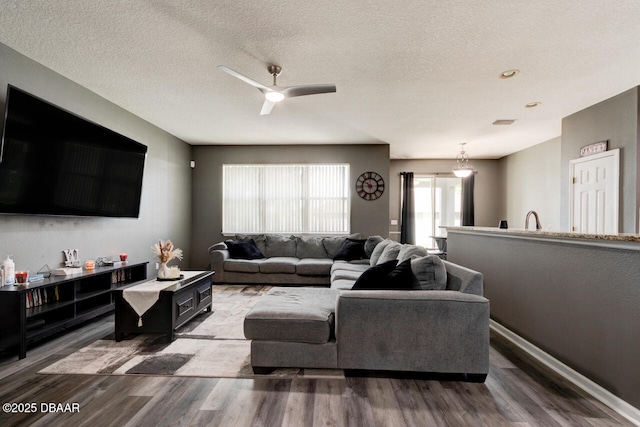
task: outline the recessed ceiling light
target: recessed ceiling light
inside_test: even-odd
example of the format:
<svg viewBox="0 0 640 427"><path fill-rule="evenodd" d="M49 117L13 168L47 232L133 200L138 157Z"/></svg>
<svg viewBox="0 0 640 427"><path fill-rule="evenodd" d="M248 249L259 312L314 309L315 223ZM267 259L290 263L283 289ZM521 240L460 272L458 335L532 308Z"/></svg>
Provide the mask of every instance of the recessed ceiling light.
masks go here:
<svg viewBox="0 0 640 427"><path fill-rule="evenodd" d="M515 77L520 71L516 69L509 69L511 70L503 71L503 72L499 74L499 79L507 79Z"/></svg>
<svg viewBox="0 0 640 427"><path fill-rule="evenodd" d="M525 108L534 108L540 105L542 103L540 102L531 102L526 104L525 103Z"/></svg>
<svg viewBox="0 0 640 427"><path fill-rule="evenodd" d="M493 122L493 125L510 125L514 123L516 121L513 119L500 119Z"/></svg>

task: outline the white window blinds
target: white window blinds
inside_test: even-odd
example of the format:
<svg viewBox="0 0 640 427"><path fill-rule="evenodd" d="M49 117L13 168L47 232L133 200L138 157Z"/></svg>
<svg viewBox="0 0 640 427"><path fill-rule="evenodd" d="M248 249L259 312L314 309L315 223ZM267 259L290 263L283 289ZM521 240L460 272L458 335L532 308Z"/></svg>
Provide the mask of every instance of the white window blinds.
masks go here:
<svg viewBox="0 0 640 427"><path fill-rule="evenodd" d="M333 234L350 233L350 223L349 164L292 164L290 165L223 165L223 234L248 233L302 233Z"/></svg>

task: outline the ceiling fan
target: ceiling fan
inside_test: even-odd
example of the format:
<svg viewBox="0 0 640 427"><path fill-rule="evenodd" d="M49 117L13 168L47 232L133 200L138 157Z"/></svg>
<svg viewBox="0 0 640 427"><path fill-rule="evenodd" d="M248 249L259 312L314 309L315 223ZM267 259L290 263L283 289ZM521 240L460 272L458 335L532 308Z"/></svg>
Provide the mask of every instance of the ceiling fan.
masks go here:
<svg viewBox="0 0 640 427"><path fill-rule="evenodd" d="M270 113L276 103L283 101L284 99L299 96L336 92L336 88L335 84L325 84L305 85L282 87L276 86L276 79L280 74L282 70L280 66L274 65L270 65L266 68L273 77L273 86L268 86L264 85L249 78L223 65L217 67L222 71L227 73L255 87L265 96L265 100L261 110L260 115L266 115Z"/></svg>

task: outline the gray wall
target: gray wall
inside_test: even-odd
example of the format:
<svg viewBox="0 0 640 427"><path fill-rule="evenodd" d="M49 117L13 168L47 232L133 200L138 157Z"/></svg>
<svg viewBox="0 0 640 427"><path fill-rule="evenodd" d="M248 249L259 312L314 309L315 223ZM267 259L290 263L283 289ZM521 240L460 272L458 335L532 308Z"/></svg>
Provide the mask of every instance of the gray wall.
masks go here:
<svg viewBox="0 0 640 427"><path fill-rule="evenodd" d="M621 157L620 164L620 232L627 233L638 233L638 210L640 203L637 167L638 163L639 111L639 94L637 87L562 119L561 170L561 226L563 230L568 230L569 224L569 160L579 158L580 147L604 140L609 140L609 149L620 148Z"/></svg>
<svg viewBox="0 0 640 427"><path fill-rule="evenodd" d="M501 206L503 198L501 187L499 164L497 160L471 160L470 162L476 172L474 183L475 226L497 226L502 214ZM390 200L389 207L390 219L397 219L400 225L401 212L401 185L400 172L413 172L417 174L450 174L455 163L455 159L449 160L424 160L391 160L389 187ZM400 232L400 226L394 226L388 225L391 233Z"/></svg>
<svg viewBox="0 0 640 427"><path fill-rule="evenodd" d="M559 239L457 232L451 229L448 233L448 260L484 273L484 294L491 302L491 318L587 377L635 407L640 408L640 337L638 330L640 319L638 281L640 274L640 252L636 243L622 244L620 248L613 248L614 242L592 243L583 239ZM624 249L629 245L636 250Z"/></svg>
<svg viewBox="0 0 640 427"><path fill-rule="evenodd" d="M526 214L530 210L534 210L538 213L544 230L553 231L561 231L561 215L560 211L561 201L561 138L556 138L500 159L500 179L503 197L502 217L508 220L509 228L524 228ZM530 221L530 229L536 227L532 217Z"/></svg>
<svg viewBox="0 0 640 427"><path fill-rule="evenodd" d="M64 259L62 249L78 248L82 260L115 255L121 252L128 253L131 261L152 261L151 245L160 238L165 239L169 238L185 251L185 260L178 265L185 269L190 265L191 213L191 149L189 145L84 88L0 43L0 110L4 111L7 84L11 84L79 115L147 145L148 151L144 174L141 210L139 219L73 218L67 217L0 215L0 256L12 255L18 269L29 269L34 272L46 264L53 269L60 266ZM150 264L149 273L154 274L155 262Z"/></svg>
<svg viewBox="0 0 640 427"><path fill-rule="evenodd" d="M363 172L372 171L379 173L384 179L385 183L389 183L389 146L385 144L373 144L371 145L253 146L193 146L193 155L196 162L193 178L193 223L192 246L194 268L207 268L209 264L208 251L209 246L227 238L221 234L222 226L222 165L228 164L252 163L256 164L317 163L349 163L352 183L351 210L351 231L361 233L363 237L374 235L388 236L389 212L389 191L385 191L381 197L374 201L364 201L354 191L356 178Z"/></svg>

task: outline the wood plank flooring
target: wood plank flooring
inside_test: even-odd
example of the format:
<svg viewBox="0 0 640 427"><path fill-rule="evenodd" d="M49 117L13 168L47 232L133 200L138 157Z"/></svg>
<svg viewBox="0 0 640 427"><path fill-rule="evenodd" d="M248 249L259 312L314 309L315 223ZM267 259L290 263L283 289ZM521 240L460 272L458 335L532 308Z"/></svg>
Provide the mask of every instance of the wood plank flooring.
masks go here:
<svg viewBox="0 0 640 427"><path fill-rule="evenodd" d="M497 335L491 335L491 370L485 384L448 381L444 378L390 378L382 376L350 377L343 379L236 379L69 375L37 375L40 369L113 331L113 316L109 315L29 349L27 358L19 361L13 356L0 356L0 403L37 403L36 413L0 413L0 425L7 426L213 426L518 426L632 426L627 420L531 359ZM79 413L57 413L40 411L42 403L79 403Z"/></svg>

